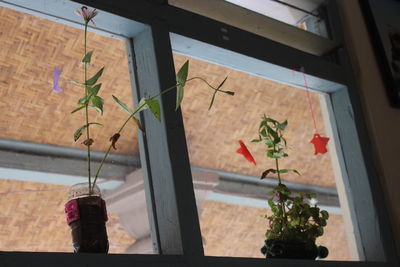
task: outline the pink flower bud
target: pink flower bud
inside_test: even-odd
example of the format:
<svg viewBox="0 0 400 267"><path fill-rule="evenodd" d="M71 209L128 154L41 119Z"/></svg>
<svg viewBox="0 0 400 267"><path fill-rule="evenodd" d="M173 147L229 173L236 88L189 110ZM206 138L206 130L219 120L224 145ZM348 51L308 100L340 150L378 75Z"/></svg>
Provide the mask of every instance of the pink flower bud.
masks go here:
<svg viewBox="0 0 400 267"><path fill-rule="evenodd" d="M91 9L85 6L83 6L80 8L75 10L74 13L78 16L84 19L85 23L89 23L90 21L94 22L92 20L98 13L99 12L95 10L97 9Z"/></svg>

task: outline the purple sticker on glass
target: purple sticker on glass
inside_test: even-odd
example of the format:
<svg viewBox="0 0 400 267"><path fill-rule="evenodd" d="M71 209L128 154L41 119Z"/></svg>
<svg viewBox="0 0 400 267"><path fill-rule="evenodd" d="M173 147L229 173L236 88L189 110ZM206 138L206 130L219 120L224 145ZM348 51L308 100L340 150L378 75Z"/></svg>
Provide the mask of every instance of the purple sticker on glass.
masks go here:
<svg viewBox="0 0 400 267"><path fill-rule="evenodd" d="M63 91L59 86L59 79L62 72L63 71L56 68L58 67L54 68L54 72L53 85L53 90L55 93L59 93Z"/></svg>

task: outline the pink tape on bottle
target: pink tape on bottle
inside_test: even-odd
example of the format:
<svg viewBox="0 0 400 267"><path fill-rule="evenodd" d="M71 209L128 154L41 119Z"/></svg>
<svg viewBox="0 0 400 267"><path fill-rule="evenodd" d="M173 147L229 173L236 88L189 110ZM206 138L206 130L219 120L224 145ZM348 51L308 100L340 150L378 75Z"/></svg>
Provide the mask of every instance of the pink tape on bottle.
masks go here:
<svg viewBox="0 0 400 267"><path fill-rule="evenodd" d="M72 199L74 200L71 200L65 204L65 208L66 220L68 225L73 222L79 220L80 216L79 209L78 200L76 199Z"/></svg>

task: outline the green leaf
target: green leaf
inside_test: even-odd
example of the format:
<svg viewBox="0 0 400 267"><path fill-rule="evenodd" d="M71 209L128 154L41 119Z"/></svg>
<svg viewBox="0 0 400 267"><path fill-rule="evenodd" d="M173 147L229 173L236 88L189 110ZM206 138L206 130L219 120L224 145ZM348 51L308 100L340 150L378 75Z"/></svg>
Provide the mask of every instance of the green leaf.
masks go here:
<svg viewBox="0 0 400 267"><path fill-rule="evenodd" d="M297 204L301 204L302 202L302 198L298 196L294 198L294 202Z"/></svg>
<svg viewBox="0 0 400 267"><path fill-rule="evenodd" d="M265 170L262 174L261 179L262 179L266 178L269 173L274 173L274 174L278 172L274 169L269 169Z"/></svg>
<svg viewBox="0 0 400 267"><path fill-rule="evenodd" d="M290 172L293 172L299 175L301 175L297 170L293 169L283 169L279 170L279 173L282 174Z"/></svg>
<svg viewBox="0 0 400 267"><path fill-rule="evenodd" d="M130 115L134 114L133 113L128 107L128 106L118 99L116 96L112 95L113 99L124 111Z"/></svg>
<svg viewBox="0 0 400 267"><path fill-rule="evenodd" d="M285 128L286 128L288 124L287 120L286 120L282 123L278 123L276 128L280 130L285 130Z"/></svg>
<svg viewBox="0 0 400 267"><path fill-rule="evenodd" d="M218 91L222 86L223 86L226 81L228 77L225 77L225 78L220 84L217 88ZM235 93L233 92L228 91L225 93L229 93L227 94L232 93L234 93L232 95Z"/></svg>
<svg viewBox="0 0 400 267"><path fill-rule="evenodd" d="M276 124L274 123L278 123L279 122L271 118L267 117L266 118L265 114L263 119L267 122L270 122Z"/></svg>
<svg viewBox="0 0 400 267"><path fill-rule="evenodd" d="M280 152L273 152L272 154L272 158L277 159L281 158L285 156L285 153L282 151L278 151Z"/></svg>
<svg viewBox="0 0 400 267"><path fill-rule="evenodd" d="M138 113L144 110L149 108L149 107L146 103L146 98L143 98L139 101L138 106L138 110L136 112Z"/></svg>
<svg viewBox="0 0 400 267"><path fill-rule="evenodd" d="M268 147L273 147L274 146L274 142L270 139L268 138L264 138L263 141Z"/></svg>
<svg viewBox="0 0 400 267"><path fill-rule="evenodd" d="M274 141L276 144L275 140L278 140L279 138L278 133L277 135L276 131L274 131L271 127L267 125L267 129L268 133L274 138Z"/></svg>
<svg viewBox="0 0 400 267"><path fill-rule="evenodd" d="M268 204L273 212L275 213L277 209L276 206L276 205L273 200L272 198L270 199L268 199Z"/></svg>
<svg viewBox="0 0 400 267"><path fill-rule="evenodd" d="M318 236L322 236L324 232L323 227L321 226L317 228Z"/></svg>
<svg viewBox="0 0 400 267"><path fill-rule="evenodd" d="M315 198L316 198L316 193L306 193L306 198L310 199Z"/></svg>
<svg viewBox="0 0 400 267"><path fill-rule="evenodd" d="M82 86L83 85L84 87L85 84L74 80L70 80L70 82L76 85Z"/></svg>
<svg viewBox="0 0 400 267"><path fill-rule="evenodd" d="M85 96L79 99L77 103L79 104L77 105L85 105L89 102L90 96L91 95L86 95L88 96Z"/></svg>
<svg viewBox="0 0 400 267"><path fill-rule="evenodd" d="M91 99L92 105L92 107L96 109L102 116L103 114L103 107L104 101L101 97L97 96L93 96Z"/></svg>
<svg viewBox="0 0 400 267"><path fill-rule="evenodd" d="M267 137L267 133L265 129L266 128L263 129L259 132L261 136L266 137Z"/></svg>
<svg viewBox="0 0 400 267"><path fill-rule="evenodd" d="M217 93L220 88L224 84L227 79L227 77L225 77L225 78L217 88L214 92L212 98L211 102L210 103L208 111L209 110L210 110L213 104Z"/></svg>
<svg viewBox="0 0 400 267"><path fill-rule="evenodd" d="M83 105L77 108L72 111L71 110L71 114L72 114L86 107L84 106L86 105Z"/></svg>
<svg viewBox="0 0 400 267"><path fill-rule="evenodd" d="M326 220L329 219L329 213L325 210L321 210L323 211L320 211L322 218Z"/></svg>
<svg viewBox="0 0 400 267"><path fill-rule="evenodd" d="M157 119L160 121L161 121L160 112L160 105L158 101L159 100L151 99L146 99L145 102L149 108L150 110L156 118Z"/></svg>
<svg viewBox="0 0 400 267"><path fill-rule="evenodd" d="M134 114L133 113L125 104L116 97L114 95L112 96L114 100L124 111L130 115ZM133 116L132 115L132 119L134 122L143 133L144 131L144 129L141 123L140 124L140 120ZM144 105L147 106L147 105L148 104Z"/></svg>
<svg viewBox="0 0 400 267"><path fill-rule="evenodd" d="M210 110L214 102L216 95L217 91L214 91L213 95L212 96L212 100L211 98L210 104L208 110Z"/></svg>
<svg viewBox="0 0 400 267"><path fill-rule="evenodd" d="M88 125L96 125L103 126L102 124L94 122L92 122L87 124L86 124L77 129L74 133L74 141L76 142L82 135L86 129Z"/></svg>
<svg viewBox="0 0 400 267"><path fill-rule="evenodd" d="M189 62L188 59L179 70L176 76L177 84L176 90L177 88L176 97L176 111L180 106L184 96L184 87L186 83L187 78L188 74Z"/></svg>
<svg viewBox="0 0 400 267"><path fill-rule="evenodd" d="M267 151L267 157L271 158L275 158L273 156L274 152L274 151L275 150L271 149Z"/></svg>
<svg viewBox="0 0 400 267"><path fill-rule="evenodd" d="M252 140L251 141L251 142L255 142L256 143L262 141L259 139L254 139Z"/></svg>
<svg viewBox="0 0 400 267"><path fill-rule="evenodd" d="M91 95L96 96L98 93L102 85L101 83L99 84L97 84L94 86L93 87L87 86L88 90L88 94Z"/></svg>
<svg viewBox="0 0 400 267"><path fill-rule="evenodd" d="M101 76L103 72L104 68L104 67L100 69L93 77L86 81L86 85L94 85Z"/></svg>
<svg viewBox="0 0 400 267"><path fill-rule="evenodd" d="M91 62L91 58L93 53L93 51L89 51L89 53L88 51L84 57L83 56L82 62L86 63L90 63Z"/></svg>

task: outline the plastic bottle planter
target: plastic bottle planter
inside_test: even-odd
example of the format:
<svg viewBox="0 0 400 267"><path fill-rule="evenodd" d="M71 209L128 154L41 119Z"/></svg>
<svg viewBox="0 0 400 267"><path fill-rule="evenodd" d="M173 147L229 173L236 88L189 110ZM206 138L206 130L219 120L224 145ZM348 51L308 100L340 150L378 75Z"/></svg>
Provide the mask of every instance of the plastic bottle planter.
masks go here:
<svg viewBox="0 0 400 267"><path fill-rule="evenodd" d="M285 241L274 239L265 240L265 245L261 248L261 252L268 258L276 258L299 259L308 259L313 260L317 258L324 258L328 256L328 249L323 246L318 246L313 243L301 242L293 242Z"/></svg>
<svg viewBox="0 0 400 267"><path fill-rule="evenodd" d="M107 253L109 248L106 226L106 221L108 220L105 201L101 197L99 188L96 185L91 195L89 195L88 184L86 183L82 183L71 186L68 196L68 201L65 205L65 210L67 222L71 229L72 239L74 250L77 253L87 252L92 253Z"/></svg>

